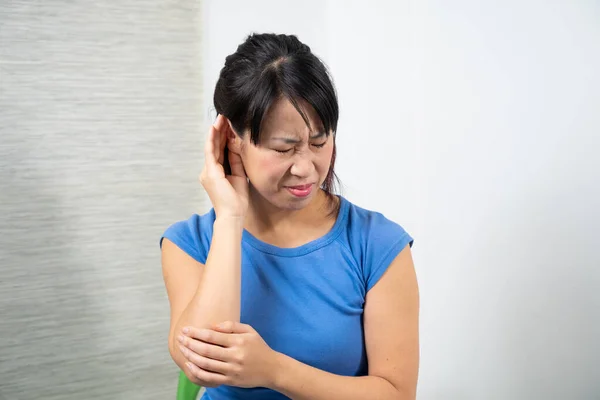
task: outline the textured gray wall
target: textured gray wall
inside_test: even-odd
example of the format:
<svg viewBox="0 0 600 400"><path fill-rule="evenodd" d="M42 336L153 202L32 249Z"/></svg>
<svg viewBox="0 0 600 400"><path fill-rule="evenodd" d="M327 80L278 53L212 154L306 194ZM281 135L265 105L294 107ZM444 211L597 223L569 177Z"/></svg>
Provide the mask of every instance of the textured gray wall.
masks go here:
<svg viewBox="0 0 600 400"><path fill-rule="evenodd" d="M174 399L178 371L167 352L168 304L160 270L159 236L170 223L206 209L207 204L196 178L201 168L203 111L201 100L200 3L196 0L167 1L136 0L72 1L64 0L26 1L1 0L0 17L0 399Z"/></svg>

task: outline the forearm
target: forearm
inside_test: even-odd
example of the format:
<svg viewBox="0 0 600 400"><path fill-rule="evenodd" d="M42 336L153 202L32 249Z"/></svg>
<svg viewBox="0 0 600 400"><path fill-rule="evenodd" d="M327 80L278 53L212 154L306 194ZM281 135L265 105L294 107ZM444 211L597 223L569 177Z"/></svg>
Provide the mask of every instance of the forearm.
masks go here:
<svg viewBox="0 0 600 400"><path fill-rule="evenodd" d="M241 292L241 242L244 222L236 219L225 219L221 220L217 218L213 226L213 234L210 249L204 269L202 278L195 295L176 323L171 340L172 350L172 355L177 364L182 368L186 360L179 350L178 338L183 327L190 326L201 328L209 328L214 324L229 320L239 322L240 318Z"/></svg>
<svg viewBox="0 0 600 400"><path fill-rule="evenodd" d="M408 390L404 392L394 386L386 379L374 376L366 376L356 377L336 375L307 365L280 353L279 366L272 389L282 393L294 400L362 400L372 398L384 400L415 400L415 394Z"/></svg>

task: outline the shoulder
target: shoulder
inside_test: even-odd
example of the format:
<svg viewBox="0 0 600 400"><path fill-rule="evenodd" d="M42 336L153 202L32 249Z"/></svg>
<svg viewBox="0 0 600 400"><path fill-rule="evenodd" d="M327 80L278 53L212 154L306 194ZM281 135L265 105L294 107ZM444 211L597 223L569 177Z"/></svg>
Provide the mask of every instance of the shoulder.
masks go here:
<svg viewBox="0 0 600 400"><path fill-rule="evenodd" d="M178 221L169 226L162 235L159 242L161 246L164 238L168 239L197 261L205 265L212 236L213 226L215 219L214 209L213 209L202 215L194 214L187 219Z"/></svg>
<svg viewBox="0 0 600 400"><path fill-rule="evenodd" d="M383 213L367 209L356 205L345 199L346 234L342 237L356 261L361 267L367 290L373 286L398 254L407 246L412 246L413 238L400 224L386 217Z"/></svg>
<svg viewBox="0 0 600 400"><path fill-rule="evenodd" d="M363 208L344 199L347 204L346 218L347 220L346 228L352 241L364 244L376 241L392 242L397 241L404 241L412 245L413 240L405 229L398 223L386 217L383 213Z"/></svg>

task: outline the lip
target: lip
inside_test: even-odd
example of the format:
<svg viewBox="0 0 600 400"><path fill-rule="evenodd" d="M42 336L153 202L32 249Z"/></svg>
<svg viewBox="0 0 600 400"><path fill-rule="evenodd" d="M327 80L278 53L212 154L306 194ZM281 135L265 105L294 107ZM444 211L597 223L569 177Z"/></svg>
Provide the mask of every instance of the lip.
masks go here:
<svg viewBox="0 0 600 400"><path fill-rule="evenodd" d="M305 184L307 185L289 186L286 187L289 192L293 195L298 198L303 198L309 196L312 191L313 184Z"/></svg>
<svg viewBox="0 0 600 400"><path fill-rule="evenodd" d="M299 190L305 190L311 187L313 185L311 184L304 184L306 185L289 186L287 186L287 188Z"/></svg>

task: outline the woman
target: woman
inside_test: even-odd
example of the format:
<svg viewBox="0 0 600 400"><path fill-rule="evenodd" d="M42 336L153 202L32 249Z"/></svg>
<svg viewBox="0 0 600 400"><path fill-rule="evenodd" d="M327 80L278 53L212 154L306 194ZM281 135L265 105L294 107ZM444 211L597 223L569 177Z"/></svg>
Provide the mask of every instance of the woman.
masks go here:
<svg viewBox="0 0 600 400"><path fill-rule="evenodd" d="M334 87L322 62L293 35L256 34L248 37L235 53L227 57L215 89L214 104L219 115L209 133L205 149L205 164L200 179L214 207L210 212L171 225L161 239L163 272L171 308L169 350L173 359L193 382L208 388L203 399L309 399L314 400L415 399L419 357L418 331L419 293L410 251L412 239L400 226L380 214L360 208L333 192L335 151L338 105Z"/></svg>

